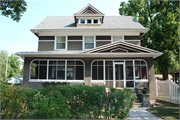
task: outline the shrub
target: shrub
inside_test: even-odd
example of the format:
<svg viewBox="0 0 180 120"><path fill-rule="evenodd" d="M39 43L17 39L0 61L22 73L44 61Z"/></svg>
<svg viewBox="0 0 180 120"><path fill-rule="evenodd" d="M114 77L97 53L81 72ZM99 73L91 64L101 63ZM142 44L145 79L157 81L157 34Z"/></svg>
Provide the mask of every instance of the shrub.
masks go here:
<svg viewBox="0 0 180 120"><path fill-rule="evenodd" d="M46 88L42 88L37 90L28 89L28 88L24 89L20 86L13 86L9 85L1 84L1 106L2 104L1 111L1 117L9 119L16 118L42 119L90 119L95 118L93 119L104 118L116 118L123 119L128 117L129 110L132 108L134 100L136 99L136 95L132 93L130 89L126 89L120 90L114 88L110 88L110 92L106 94L105 86L101 86L93 85L95 86L77 85L64 85L50 86Z"/></svg>

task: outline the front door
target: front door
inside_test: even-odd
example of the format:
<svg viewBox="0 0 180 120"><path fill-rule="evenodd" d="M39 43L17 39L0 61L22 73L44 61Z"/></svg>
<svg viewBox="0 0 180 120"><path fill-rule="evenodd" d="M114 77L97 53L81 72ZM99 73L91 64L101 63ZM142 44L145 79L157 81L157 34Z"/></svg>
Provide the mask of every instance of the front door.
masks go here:
<svg viewBox="0 0 180 120"><path fill-rule="evenodd" d="M113 87L116 88L125 88L125 67L124 62L116 62L114 63L113 76L114 74L113 79L114 77L113 82Z"/></svg>

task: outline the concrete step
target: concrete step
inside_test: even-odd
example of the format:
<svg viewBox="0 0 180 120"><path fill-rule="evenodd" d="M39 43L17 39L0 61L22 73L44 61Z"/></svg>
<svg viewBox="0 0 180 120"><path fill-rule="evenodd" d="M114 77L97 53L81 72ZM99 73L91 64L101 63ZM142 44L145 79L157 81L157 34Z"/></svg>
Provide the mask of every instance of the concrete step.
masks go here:
<svg viewBox="0 0 180 120"><path fill-rule="evenodd" d="M133 105L133 109L134 108L142 107L142 103L134 103Z"/></svg>

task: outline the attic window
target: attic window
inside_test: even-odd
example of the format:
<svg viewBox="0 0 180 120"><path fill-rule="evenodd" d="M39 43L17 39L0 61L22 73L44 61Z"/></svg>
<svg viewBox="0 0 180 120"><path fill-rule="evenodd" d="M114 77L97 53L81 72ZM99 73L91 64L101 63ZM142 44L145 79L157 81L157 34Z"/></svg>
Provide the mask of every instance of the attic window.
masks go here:
<svg viewBox="0 0 180 120"><path fill-rule="evenodd" d="M91 23L91 19L87 19L87 24L90 23Z"/></svg>
<svg viewBox="0 0 180 120"><path fill-rule="evenodd" d="M94 23L98 23L98 19L94 19Z"/></svg>
<svg viewBox="0 0 180 120"><path fill-rule="evenodd" d="M81 23L85 23L85 19L81 19L80 21Z"/></svg>

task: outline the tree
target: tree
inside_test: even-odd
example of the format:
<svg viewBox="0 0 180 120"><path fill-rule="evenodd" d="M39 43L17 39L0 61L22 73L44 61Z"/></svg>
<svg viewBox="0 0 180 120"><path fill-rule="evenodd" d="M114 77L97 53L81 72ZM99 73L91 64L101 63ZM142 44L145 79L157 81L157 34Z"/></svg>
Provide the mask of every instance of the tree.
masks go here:
<svg viewBox="0 0 180 120"><path fill-rule="evenodd" d="M8 63L7 76L8 78L13 77L17 77L18 75L19 72L20 74L20 70L21 60L20 62L19 57L13 54L10 54L12 55L8 57ZM7 55L8 55L7 51L1 51L0 54L0 81L5 81L5 75L6 65Z"/></svg>
<svg viewBox="0 0 180 120"><path fill-rule="evenodd" d="M0 8L1 12L1 15L8 17L10 16L11 18L12 19L17 22L19 22L20 18L21 20L22 14L26 11L27 3L23 0L18 1L4 0L0 0L1 10Z"/></svg>
<svg viewBox="0 0 180 120"><path fill-rule="evenodd" d="M140 1L138 0L131 0L133 1L128 1L128 3L123 2L120 4L120 8L119 11L120 15L131 15L145 27L151 29L141 38L141 42L142 46L146 47L160 51L164 53L163 55L155 59L156 65L156 69L159 69L163 75L163 79L168 79L168 69L176 71L179 67L179 27L179 2L177 1L171 1L163 0L165 1L145 0Z"/></svg>
<svg viewBox="0 0 180 120"><path fill-rule="evenodd" d="M0 52L0 81L5 81L5 76L6 64L6 60L8 55L7 51L4 51L4 50Z"/></svg>

